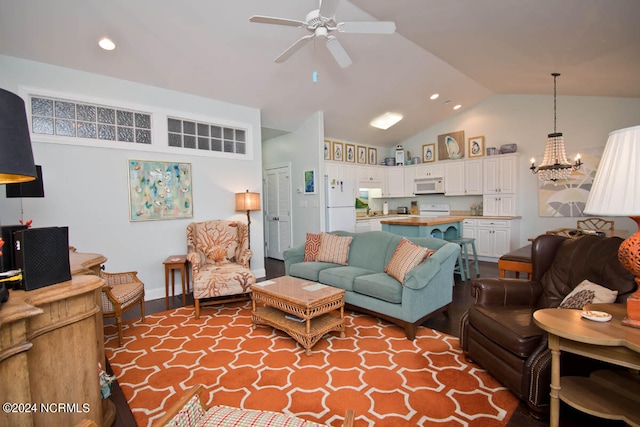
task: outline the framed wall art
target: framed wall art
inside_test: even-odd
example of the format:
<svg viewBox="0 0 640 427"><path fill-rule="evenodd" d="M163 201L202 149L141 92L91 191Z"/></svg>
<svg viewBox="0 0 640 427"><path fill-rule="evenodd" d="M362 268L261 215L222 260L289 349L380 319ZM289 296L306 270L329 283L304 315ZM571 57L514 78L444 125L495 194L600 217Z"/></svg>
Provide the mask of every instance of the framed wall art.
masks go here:
<svg viewBox="0 0 640 427"><path fill-rule="evenodd" d="M436 157L435 152L436 146L435 142L430 144L424 144L422 147L422 159L423 163L434 162Z"/></svg>
<svg viewBox="0 0 640 427"><path fill-rule="evenodd" d="M470 158L475 157L480 157L484 155L484 147L485 145L484 140L484 136L475 136L477 137L472 137L468 139L468 147L467 151Z"/></svg>
<svg viewBox="0 0 640 427"><path fill-rule="evenodd" d="M308 171L304 171L304 194L316 194L316 193L315 170L306 170Z"/></svg>
<svg viewBox="0 0 640 427"><path fill-rule="evenodd" d="M324 160L332 160L332 150L331 141L327 140L324 140Z"/></svg>
<svg viewBox="0 0 640 427"><path fill-rule="evenodd" d="M130 221L142 221L193 218L193 210L191 164L187 163L152 161L128 160L129 195L130 203Z"/></svg>
<svg viewBox="0 0 640 427"><path fill-rule="evenodd" d="M356 149L355 145L351 144L345 144L345 161L348 162L354 163L356 158Z"/></svg>
<svg viewBox="0 0 640 427"><path fill-rule="evenodd" d="M367 164L367 151L365 146L357 146L357 163L363 164Z"/></svg>
<svg viewBox="0 0 640 427"><path fill-rule="evenodd" d="M458 131L445 134L438 135L438 160L459 159L464 158L465 142L465 138L464 131Z"/></svg>
<svg viewBox="0 0 640 427"><path fill-rule="evenodd" d="M371 165L376 165L377 163L377 149L375 148L368 148L368 164Z"/></svg>
<svg viewBox="0 0 640 427"><path fill-rule="evenodd" d="M333 156L333 160L338 161L343 161L343 150L344 150L342 142L338 142L334 141L332 142Z"/></svg>

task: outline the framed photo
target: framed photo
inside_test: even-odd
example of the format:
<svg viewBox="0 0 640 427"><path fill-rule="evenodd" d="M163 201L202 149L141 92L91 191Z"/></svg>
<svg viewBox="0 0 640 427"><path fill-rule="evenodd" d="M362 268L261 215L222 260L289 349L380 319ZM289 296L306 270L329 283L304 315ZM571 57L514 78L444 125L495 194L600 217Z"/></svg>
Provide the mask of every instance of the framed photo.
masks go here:
<svg viewBox="0 0 640 427"><path fill-rule="evenodd" d="M465 138L464 131L457 131L444 134L438 136L438 160L459 159L464 158L465 144Z"/></svg>
<svg viewBox="0 0 640 427"><path fill-rule="evenodd" d="M424 144L422 147L422 161L423 163L434 162L435 160L436 154L435 152L436 146L435 142L430 144Z"/></svg>
<svg viewBox="0 0 640 427"><path fill-rule="evenodd" d="M315 170L306 170L308 171L304 171L304 194L316 194L316 193Z"/></svg>
<svg viewBox="0 0 640 427"><path fill-rule="evenodd" d="M191 163L185 163L152 161L128 160L128 168L130 208L130 221L141 221L192 218L193 214Z"/></svg>
<svg viewBox="0 0 640 427"><path fill-rule="evenodd" d="M477 137L472 137L468 139L468 157L480 157L484 155L484 136L475 136Z"/></svg>
<svg viewBox="0 0 640 427"><path fill-rule="evenodd" d="M355 145L349 144L345 144L345 161L348 162L354 163L356 158L356 149Z"/></svg>
<svg viewBox="0 0 640 427"><path fill-rule="evenodd" d="M365 146L357 146L357 163L366 164L367 164L367 151Z"/></svg>
<svg viewBox="0 0 640 427"><path fill-rule="evenodd" d="M332 150L331 141L327 140L324 140L324 160L332 160Z"/></svg>
<svg viewBox="0 0 640 427"><path fill-rule="evenodd" d="M341 142L337 142L333 141L332 144L333 154L333 160L338 161L343 161L343 143Z"/></svg>
<svg viewBox="0 0 640 427"><path fill-rule="evenodd" d="M368 148L368 164L371 165L376 165L377 163L377 149L375 148Z"/></svg>

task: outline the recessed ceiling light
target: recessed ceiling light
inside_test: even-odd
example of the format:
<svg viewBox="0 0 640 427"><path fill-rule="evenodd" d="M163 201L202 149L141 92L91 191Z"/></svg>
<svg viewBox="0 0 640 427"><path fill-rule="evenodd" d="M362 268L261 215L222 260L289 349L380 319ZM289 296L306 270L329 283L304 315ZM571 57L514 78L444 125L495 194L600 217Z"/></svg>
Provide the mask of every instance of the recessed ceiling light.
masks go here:
<svg viewBox="0 0 640 427"><path fill-rule="evenodd" d="M114 50L116 46L114 42L110 39L106 37L100 39L98 43L101 48L109 51Z"/></svg>
<svg viewBox="0 0 640 427"><path fill-rule="evenodd" d="M439 94L437 93L433 93L435 94L431 95L430 99L433 100L435 100L439 98Z"/></svg>
<svg viewBox="0 0 640 427"><path fill-rule="evenodd" d="M397 113L387 112L370 122L370 125L377 128L385 130L389 128L399 122L403 117L402 115Z"/></svg>
<svg viewBox="0 0 640 427"><path fill-rule="evenodd" d="M461 109L459 108L463 107L459 104L456 105L452 108L455 110Z"/></svg>

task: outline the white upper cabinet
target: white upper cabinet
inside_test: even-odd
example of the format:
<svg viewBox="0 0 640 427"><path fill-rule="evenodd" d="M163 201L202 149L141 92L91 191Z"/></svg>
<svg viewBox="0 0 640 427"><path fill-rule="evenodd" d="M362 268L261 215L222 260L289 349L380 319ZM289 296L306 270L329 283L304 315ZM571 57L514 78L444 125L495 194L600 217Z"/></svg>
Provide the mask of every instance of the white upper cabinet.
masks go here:
<svg viewBox="0 0 640 427"><path fill-rule="evenodd" d="M517 189L519 155L499 155L486 157L483 162L483 180L484 194L516 193Z"/></svg>

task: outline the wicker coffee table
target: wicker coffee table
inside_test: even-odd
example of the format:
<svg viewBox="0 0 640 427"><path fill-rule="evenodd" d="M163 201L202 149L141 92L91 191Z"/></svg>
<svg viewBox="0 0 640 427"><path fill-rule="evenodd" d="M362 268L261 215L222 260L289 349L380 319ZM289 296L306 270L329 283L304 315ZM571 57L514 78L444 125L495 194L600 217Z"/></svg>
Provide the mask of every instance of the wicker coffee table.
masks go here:
<svg viewBox="0 0 640 427"><path fill-rule="evenodd" d="M269 281L257 283L251 286L252 294L252 325L254 330L258 324L269 325L288 334L305 348L307 356L311 355L311 348L327 333L333 331L339 331L342 339L345 335L344 314L344 298L345 290L309 281L288 276L283 276ZM291 315L296 316L300 321L286 318ZM339 316L333 311L340 309Z"/></svg>

